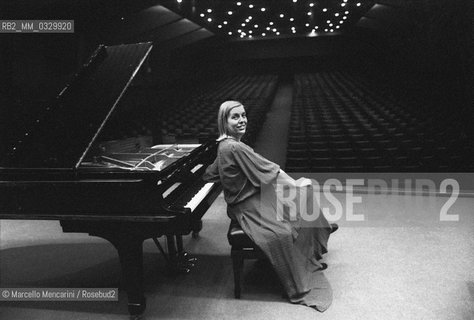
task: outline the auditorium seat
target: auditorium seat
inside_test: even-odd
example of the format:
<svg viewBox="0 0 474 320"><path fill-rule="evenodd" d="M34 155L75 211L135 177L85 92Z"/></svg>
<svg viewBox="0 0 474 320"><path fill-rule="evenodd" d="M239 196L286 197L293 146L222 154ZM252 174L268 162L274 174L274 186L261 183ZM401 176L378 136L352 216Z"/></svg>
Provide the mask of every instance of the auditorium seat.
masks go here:
<svg viewBox="0 0 474 320"><path fill-rule="evenodd" d="M457 170L461 167L468 168L471 162L465 160L467 155L473 153L473 147L467 148L462 146L472 144L455 124L459 119L454 111L438 109L428 110L426 106L421 107L419 102L403 96L398 96L382 83L373 83L363 76L349 71L336 70L294 74L294 92L289 136L292 137L292 132L298 132L298 138L308 143L308 157L312 170L320 171L324 169L359 170L362 165L363 171L422 171ZM321 160L325 153L332 159L331 163ZM288 147L292 146L289 139ZM351 161L356 164L350 165Z"/></svg>

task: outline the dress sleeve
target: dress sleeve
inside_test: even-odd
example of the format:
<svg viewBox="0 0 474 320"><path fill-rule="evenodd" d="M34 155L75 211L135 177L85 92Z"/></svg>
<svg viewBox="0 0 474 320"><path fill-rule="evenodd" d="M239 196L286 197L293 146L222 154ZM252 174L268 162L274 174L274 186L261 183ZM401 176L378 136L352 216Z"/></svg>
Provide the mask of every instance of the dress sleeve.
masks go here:
<svg viewBox="0 0 474 320"><path fill-rule="evenodd" d="M215 182L219 181L220 178L218 168L217 161L217 157L214 162L206 168L206 170L203 176L203 180L209 182Z"/></svg>
<svg viewBox="0 0 474 320"><path fill-rule="evenodd" d="M258 154L253 151L250 147L239 145L233 145L232 151L236 162L253 186L258 187L265 184L270 184L278 176L280 168L278 165L270 161Z"/></svg>

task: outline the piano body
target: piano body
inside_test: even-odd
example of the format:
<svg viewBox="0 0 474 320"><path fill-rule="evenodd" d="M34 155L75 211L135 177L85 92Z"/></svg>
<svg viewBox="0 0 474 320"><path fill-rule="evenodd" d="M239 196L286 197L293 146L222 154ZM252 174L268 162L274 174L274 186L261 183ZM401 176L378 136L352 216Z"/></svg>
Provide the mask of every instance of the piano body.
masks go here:
<svg viewBox="0 0 474 320"><path fill-rule="evenodd" d="M55 102L46 108L17 139L12 139L3 147L6 152L0 156L0 219L59 220L64 232L83 232L109 240L118 251L131 315L138 315L144 312L146 304L143 289L143 240L167 235L169 254L173 257L182 250L181 236L200 229L200 220L221 190L219 185L206 183L202 180L202 173L215 157L216 143L151 145L124 152L105 149L102 134L111 118L120 113L120 102L153 47L149 42L129 45L100 46L70 84L59 94Z"/></svg>

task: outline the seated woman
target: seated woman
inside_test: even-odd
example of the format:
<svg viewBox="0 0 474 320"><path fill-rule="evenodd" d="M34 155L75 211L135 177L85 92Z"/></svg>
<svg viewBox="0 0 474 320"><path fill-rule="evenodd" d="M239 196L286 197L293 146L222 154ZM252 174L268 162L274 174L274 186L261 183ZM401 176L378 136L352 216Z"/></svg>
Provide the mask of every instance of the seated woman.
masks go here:
<svg viewBox="0 0 474 320"><path fill-rule="evenodd" d="M220 181L223 187L225 200L228 206L227 211L230 218L237 220L243 230L266 255L279 277L290 301L312 307L322 312L328 308L332 301L332 288L322 272L327 266L319 261L323 254L327 252L327 244L330 233L337 229L337 225L330 225L322 213L312 223L305 223L300 215L290 214L288 206L283 205L283 188L275 188L275 186L283 186L300 190L309 188L308 184L299 183L303 180L296 181L290 177L275 164L256 153L248 146L240 141L246 131L247 121L244 105L236 101L226 101L220 107L218 114L219 145L216 160L207 169L203 179L207 181ZM297 193L304 196L306 193Z"/></svg>

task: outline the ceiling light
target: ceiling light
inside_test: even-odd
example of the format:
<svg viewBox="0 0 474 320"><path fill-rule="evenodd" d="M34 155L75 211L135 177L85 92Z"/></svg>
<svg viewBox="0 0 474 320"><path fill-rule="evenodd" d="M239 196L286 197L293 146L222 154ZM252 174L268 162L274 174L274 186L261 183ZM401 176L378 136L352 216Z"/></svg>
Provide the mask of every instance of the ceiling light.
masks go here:
<svg viewBox="0 0 474 320"><path fill-rule="evenodd" d="M334 32L334 30L332 29L330 29L330 32Z"/></svg>
<svg viewBox="0 0 474 320"><path fill-rule="evenodd" d="M295 31L293 28L292 33L296 33L296 29Z"/></svg>
<svg viewBox="0 0 474 320"><path fill-rule="evenodd" d="M204 17L205 15L206 14L202 13L201 12L200 17Z"/></svg>
<svg viewBox="0 0 474 320"><path fill-rule="evenodd" d="M266 36L266 33L262 33L262 36Z"/></svg>
<svg viewBox="0 0 474 320"><path fill-rule="evenodd" d="M324 29L325 32L328 32L328 29Z"/></svg>
<svg viewBox="0 0 474 320"><path fill-rule="evenodd" d="M347 3L341 3L341 7L344 7L346 4Z"/></svg>
<svg viewBox="0 0 474 320"><path fill-rule="evenodd" d="M210 13L212 12L212 9L207 9L207 12Z"/></svg>
<svg viewBox="0 0 474 320"><path fill-rule="evenodd" d="M276 35L280 35L280 32L276 32Z"/></svg>
<svg viewBox="0 0 474 320"><path fill-rule="evenodd" d="M238 29L237 32L240 33L243 31L240 29Z"/></svg>
<svg viewBox="0 0 474 320"><path fill-rule="evenodd" d="M266 30L269 31L270 29L270 27L267 27Z"/></svg>
<svg viewBox="0 0 474 320"><path fill-rule="evenodd" d="M255 23L254 28L258 28L258 25L256 24Z"/></svg>
<svg viewBox="0 0 474 320"><path fill-rule="evenodd" d="M249 16L248 19L250 20L254 17L251 16Z"/></svg>
<svg viewBox="0 0 474 320"><path fill-rule="evenodd" d="M344 20L348 18L345 16L344 15L342 19L344 19Z"/></svg>
<svg viewBox="0 0 474 320"><path fill-rule="evenodd" d="M232 32L230 31L227 33L230 35L232 35Z"/></svg>
<svg viewBox="0 0 474 320"><path fill-rule="evenodd" d="M334 25L331 23L330 22L329 27L332 27Z"/></svg>
<svg viewBox="0 0 474 320"><path fill-rule="evenodd" d="M240 2L235 3L238 5L236 6L241 6L242 3Z"/></svg>
<svg viewBox="0 0 474 320"><path fill-rule="evenodd" d="M212 22L212 18L208 18L207 20L208 22Z"/></svg>
<svg viewBox="0 0 474 320"><path fill-rule="evenodd" d="M360 5L361 7L361 3L360 3L355 4L359 7Z"/></svg>
<svg viewBox="0 0 474 320"><path fill-rule="evenodd" d="M223 24L227 25L229 23L227 21L223 21Z"/></svg>
<svg viewBox="0 0 474 320"><path fill-rule="evenodd" d="M273 32L277 32L277 29L275 28L272 29Z"/></svg>
<svg viewBox="0 0 474 320"><path fill-rule="evenodd" d="M249 35L249 38L252 38L252 35Z"/></svg>
<svg viewBox="0 0 474 320"><path fill-rule="evenodd" d="M218 28L222 28L222 25L218 25Z"/></svg>
<svg viewBox="0 0 474 320"><path fill-rule="evenodd" d="M248 31L250 35L251 34L254 32L251 30Z"/></svg>
<svg viewBox="0 0 474 320"><path fill-rule="evenodd" d="M296 3L297 1L298 0L293 0L293 3Z"/></svg>
<svg viewBox="0 0 474 320"><path fill-rule="evenodd" d="M234 13L232 11L228 11L228 15L232 15Z"/></svg>
<svg viewBox="0 0 474 320"><path fill-rule="evenodd" d="M310 5L310 7L314 7L315 4L314 3L310 3L309 7Z"/></svg>
<svg viewBox="0 0 474 320"><path fill-rule="evenodd" d="M280 14L280 18L284 18L284 14Z"/></svg>
<svg viewBox="0 0 474 320"><path fill-rule="evenodd" d="M322 10L323 12L327 12L328 9L327 8L323 8Z"/></svg>
<svg viewBox="0 0 474 320"><path fill-rule="evenodd" d="M294 21L294 18L292 18L288 19L292 22Z"/></svg>
<svg viewBox="0 0 474 320"><path fill-rule="evenodd" d="M181 0L177 0L178 3L181 3L183 1Z"/></svg>
<svg viewBox="0 0 474 320"><path fill-rule="evenodd" d="M309 16L312 15L312 12L308 11L310 12L307 12L308 17Z"/></svg>
<svg viewBox="0 0 474 320"><path fill-rule="evenodd" d="M339 13L335 13L335 16L338 17L339 15Z"/></svg>
<svg viewBox="0 0 474 320"><path fill-rule="evenodd" d="M334 28L338 29L340 28L340 27L339 25Z"/></svg>
<svg viewBox="0 0 474 320"><path fill-rule="evenodd" d="M249 8L253 8L254 6L255 5L251 4L250 3Z"/></svg>
<svg viewBox="0 0 474 320"><path fill-rule="evenodd" d="M271 21L270 20L269 25L272 25L275 24Z"/></svg>
<svg viewBox="0 0 474 320"><path fill-rule="evenodd" d="M266 9L265 8L261 8L261 10L263 13Z"/></svg>
<svg viewBox="0 0 474 320"><path fill-rule="evenodd" d="M346 16L348 13L349 15L349 11L345 11Z"/></svg>
<svg viewBox="0 0 474 320"><path fill-rule="evenodd" d="M308 27L311 25L308 23L306 23L305 26Z"/></svg>

